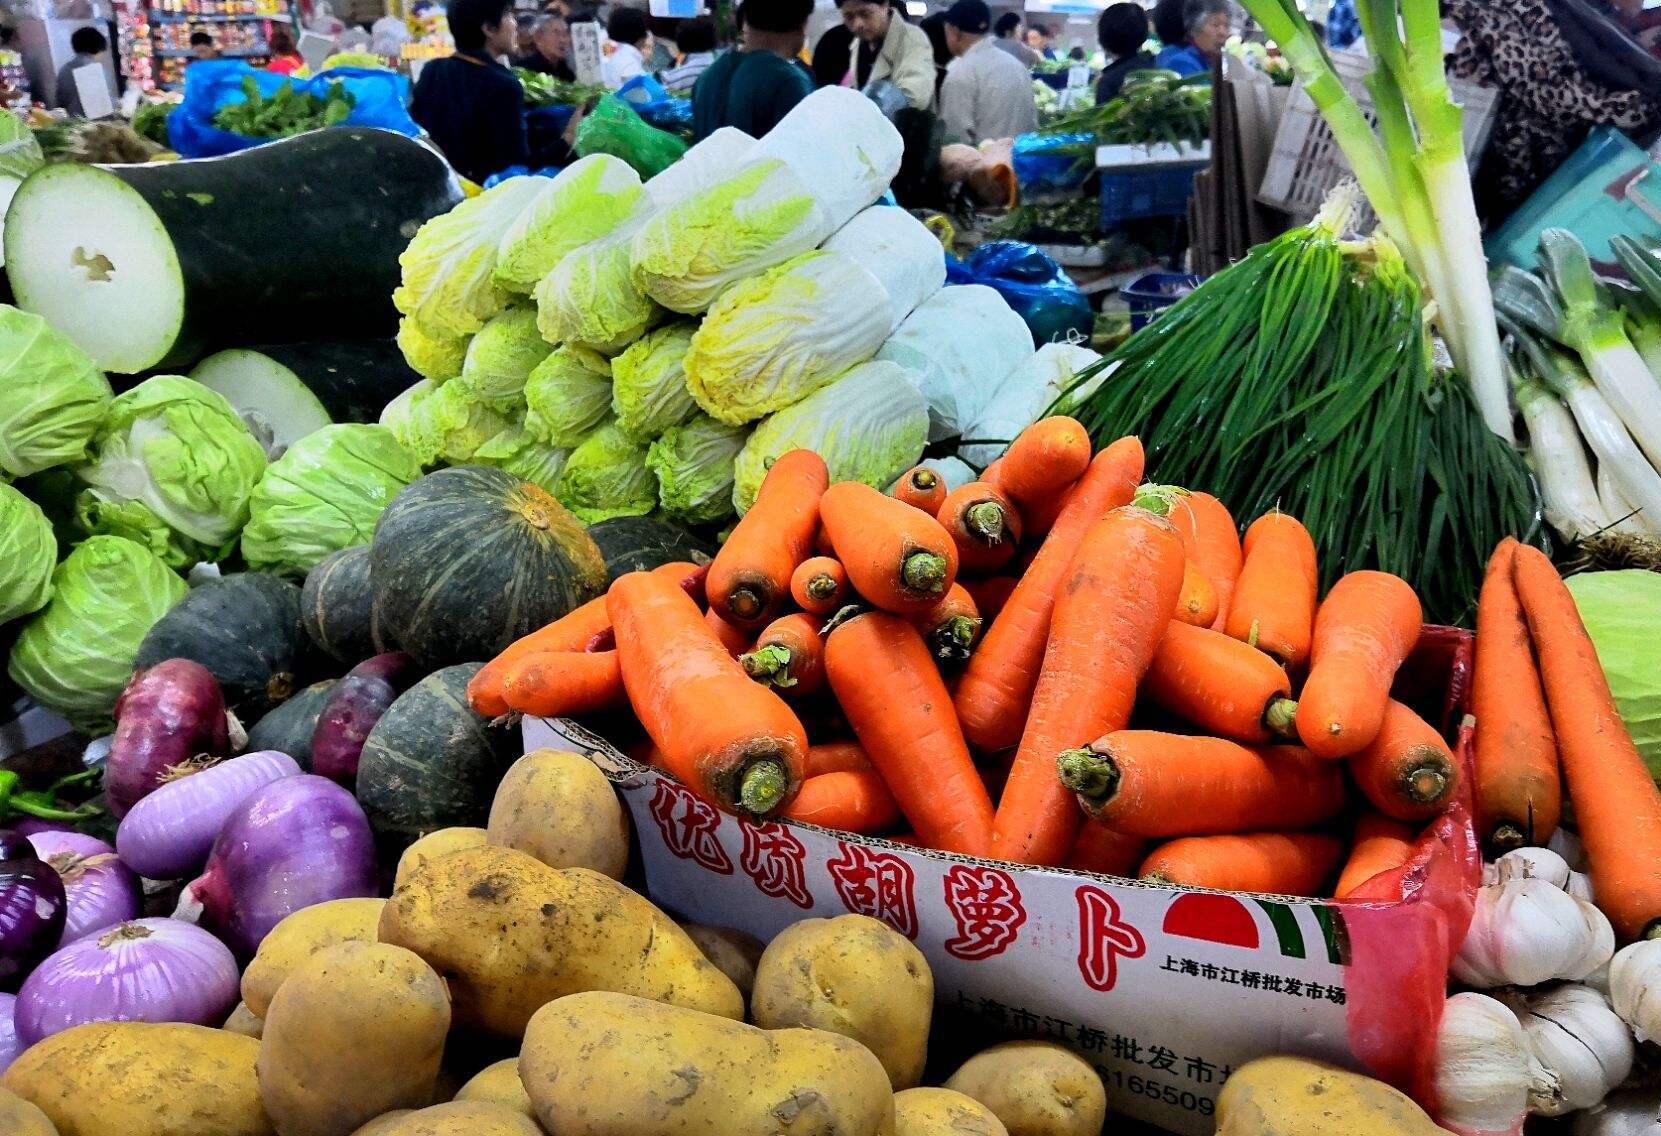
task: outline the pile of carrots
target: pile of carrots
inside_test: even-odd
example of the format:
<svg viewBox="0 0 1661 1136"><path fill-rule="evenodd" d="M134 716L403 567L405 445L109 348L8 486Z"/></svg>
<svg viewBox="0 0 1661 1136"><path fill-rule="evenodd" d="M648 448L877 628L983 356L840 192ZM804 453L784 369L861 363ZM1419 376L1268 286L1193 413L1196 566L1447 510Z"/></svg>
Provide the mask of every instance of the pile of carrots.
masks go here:
<svg viewBox="0 0 1661 1136"><path fill-rule="evenodd" d="M1442 812L1459 787L1460 766L1437 730L1390 696L1394 677L1420 636L1421 606L1410 585L1387 573L1354 572L1318 597L1317 548L1296 518L1271 512L1240 533L1224 504L1204 493L1146 484L1141 442L1128 436L1094 453L1084 427L1059 416L1030 426L977 481L950 492L926 466L905 473L888 495L857 482L830 484L824 461L808 450L783 454L711 565L673 564L619 578L605 596L513 644L475 676L468 695L479 713L560 716L631 710L647 737L638 753L725 810L793 819L972 856L1129 875L1181 885L1298 895L1345 894L1409 859L1418 827Z"/></svg>

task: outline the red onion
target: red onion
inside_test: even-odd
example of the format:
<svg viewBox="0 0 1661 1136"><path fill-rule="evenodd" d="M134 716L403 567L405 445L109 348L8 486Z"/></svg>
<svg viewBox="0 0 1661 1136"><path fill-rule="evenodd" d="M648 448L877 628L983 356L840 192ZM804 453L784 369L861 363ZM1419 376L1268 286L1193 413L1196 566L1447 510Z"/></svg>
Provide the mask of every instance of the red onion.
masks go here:
<svg viewBox="0 0 1661 1136"><path fill-rule="evenodd" d="M413 658L402 652L391 652L375 656L355 666L330 692L318 719L311 743L312 771L350 787L355 784L360 755L370 731L396 698L424 675Z"/></svg>
<svg viewBox="0 0 1661 1136"><path fill-rule="evenodd" d="M54 869L62 880L67 900L65 923L59 945L63 945L137 916L140 910L141 888L138 878L118 858L110 845L91 836L74 832L51 831L34 834L28 838L40 857Z"/></svg>
<svg viewBox="0 0 1661 1136"><path fill-rule="evenodd" d="M119 819L139 800L162 784L169 770L202 755L222 755L229 751L229 735L225 704L220 688L210 672L198 663L183 659L168 659L134 675L115 706L117 724L105 770L104 788L111 813Z"/></svg>
<svg viewBox="0 0 1661 1136"><path fill-rule="evenodd" d="M17 1035L15 1021L16 996L11 994L0 994L0 1073L1 1075L26 1047Z"/></svg>
<svg viewBox="0 0 1661 1136"><path fill-rule="evenodd" d="M240 997L237 961L223 943L199 927L171 918L146 918L118 924L101 934L71 942L42 962L23 985L17 997L15 1020L17 1035L26 1047L72 1026L101 1021L173 1022L217 1027Z"/></svg>
<svg viewBox="0 0 1661 1136"><path fill-rule="evenodd" d="M375 856L371 832L363 811L350 793L323 776L303 774L275 781L249 795L232 812L221 829L202 875L185 888L177 914L185 919L197 915L239 954L251 957L266 934L285 916L306 906L334 899L376 895Z"/></svg>
<svg viewBox="0 0 1661 1136"><path fill-rule="evenodd" d="M56 947L63 930L67 904L63 884L57 873L39 857L30 841L7 830L0 830L0 988L14 990L36 963Z"/></svg>
<svg viewBox="0 0 1661 1136"><path fill-rule="evenodd" d="M180 879L201 870L226 819L252 792L274 781L301 773L300 767L286 754L268 749L215 764L165 784L135 804L117 829L116 845L122 862L140 875L153 880Z"/></svg>

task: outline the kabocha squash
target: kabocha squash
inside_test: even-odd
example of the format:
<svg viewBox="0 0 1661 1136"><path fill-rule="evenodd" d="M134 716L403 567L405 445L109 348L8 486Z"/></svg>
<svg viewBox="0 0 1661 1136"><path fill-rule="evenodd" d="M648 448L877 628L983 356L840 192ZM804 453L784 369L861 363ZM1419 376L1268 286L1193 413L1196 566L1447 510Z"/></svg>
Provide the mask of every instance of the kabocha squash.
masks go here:
<svg viewBox="0 0 1661 1136"><path fill-rule="evenodd" d="M482 667L474 662L438 670L399 696L381 717L367 738L359 762L356 793L385 851L394 852L435 829L457 826L484 826L497 784L515 756L518 730L498 726L472 710L466 696L467 683Z"/></svg>
<svg viewBox="0 0 1661 1136"><path fill-rule="evenodd" d="M589 534L599 548L605 563L608 581L628 572L650 570L669 563L687 561L699 564L708 563L714 556L715 547L678 524L652 517L617 517L589 526Z"/></svg>
<svg viewBox="0 0 1661 1136"><path fill-rule="evenodd" d="M514 641L601 594L607 580L604 559L580 522L544 490L495 468L466 466L441 470L413 482L397 495L379 520L371 548L371 580L380 628L427 668L490 659Z"/></svg>
<svg viewBox="0 0 1661 1136"><path fill-rule="evenodd" d="M307 635L318 648L342 663L353 665L389 649L381 641L374 623L370 569L370 547L365 545L340 550L327 556L307 574L301 597L301 620Z"/></svg>
<svg viewBox="0 0 1661 1136"><path fill-rule="evenodd" d="M300 588L269 573L245 572L198 585L153 626L140 645L134 666L143 669L170 658L190 659L202 665L217 679L229 708L250 722L282 703L304 684L311 646L300 624Z"/></svg>
<svg viewBox="0 0 1661 1136"><path fill-rule="evenodd" d="M337 681L331 679L308 686L262 717L248 729L247 751L252 752L263 750L275 750L287 754L305 771L310 771L311 740L321 712Z"/></svg>

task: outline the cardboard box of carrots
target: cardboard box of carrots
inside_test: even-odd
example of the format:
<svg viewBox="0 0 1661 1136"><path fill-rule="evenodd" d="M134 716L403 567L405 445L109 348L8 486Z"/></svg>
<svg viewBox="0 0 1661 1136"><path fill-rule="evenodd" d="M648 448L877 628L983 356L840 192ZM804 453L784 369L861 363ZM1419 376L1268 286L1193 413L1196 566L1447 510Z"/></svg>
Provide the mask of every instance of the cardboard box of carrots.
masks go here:
<svg viewBox="0 0 1661 1136"><path fill-rule="evenodd" d="M653 899L689 918L767 936L805 915L872 914L912 937L934 965L939 999L975 1030L1060 1039L1096 1063L1125 1111L1179 1132L1211 1132L1215 1096L1229 1068L1264 1052L1297 1052L1359 1066L1407 1087L1424 1075L1451 950L1463 932L1480 867L1469 813L1466 747L1448 744L1463 714L1470 635L1422 627L1419 601L1405 581L1379 572L1351 572L1319 596L1318 549L1295 517L1272 513L1239 530L1224 504L1200 491L1147 484L1141 443L1127 436L1096 452L1077 421L1051 417L1026 430L978 481L949 492L926 467L904 474L889 495L858 483L830 483L824 461L807 450L782 455L711 565L673 564L619 578L605 596L512 646L475 677L469 696L483 714L524 713L526 744L589 752L620 788L634 818Z"/></svg>

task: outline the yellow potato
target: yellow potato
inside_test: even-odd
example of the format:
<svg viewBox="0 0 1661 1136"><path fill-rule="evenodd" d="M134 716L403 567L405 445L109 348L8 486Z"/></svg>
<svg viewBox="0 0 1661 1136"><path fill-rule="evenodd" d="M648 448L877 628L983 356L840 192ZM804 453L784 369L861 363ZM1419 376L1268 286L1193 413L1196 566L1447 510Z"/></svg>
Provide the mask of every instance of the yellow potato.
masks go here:
<svg viewBox="0 0 1661 1136"><path fill-rule="evenodd" d="M918 1085L926 1058L934 995L932 973L925 957L909 940L880 921L859 914L827 919L808 919L789 926L769 943L758 964L751 998L751 1019L762 1028L808 1027L836 1032L859 1042L880 1058L896 1091Z"/></svg>
<svg viewBox="0 0 1661 1136"><path fill-rule="evenodd" d="M497 1061L483 1069L463 1086L454 1097L455 1101L476 1101L498 1103L515 1109L524 1115L534 1119L535 1112L518 1074L518 1057Z"/></svg>
<svg viewBox="0 0 1661 1136"><path fill-rule="evenodd" d="M1002 1122L1010 1136L1100 1136L1107 1109L1105 1090L1095 1069L1071 1051L1049 1042L1017 1041L994 1046L969 1059L944 1085L985 1105Z"/></svg>
<svg viewBox="0 0 1661 1136"><path fill-rule="evenodd" d="M1217 1136L1437 1136L1446 1134L1410 1097L1381 1082L1314 1061L1288 1057L1268 1057L1249 1062L1232 1073L1217 1100Z"/></svg>
<svg viewBox="0 0 1661 1136"><path fill-rule="evenodd" d="M328 901L300 909L281 920L262 941L254 958L243 973L241 988L243 1002L254 1016L264 1017L277 990L289 972L319 950L344 942L374 942L381 911L386 901L376 898L353 898Z"/></svg>
<svg viewBox="0 0 1661 1136"><path fill-rule="evenodd" d="M171 1136L271 1136L273 1129L262 1108L254 1066L261 1043L243 1036L197 1025L102 1022L77 1026L51 1036L24 1051L3 1075L4 1087L38 1107L57 1128L60 1136L137 1136L141 1133Z"/></svg>
<svg viewBox="0 0 1661 1136"><path fill-rule="evenodd" d="M399 1114L388 1122L384 1117L374 1122L375 1127L361 1129L353 1136L542 1136L542 1130L526 1115L501 1104L485 1101L445 1103Z"/></svg>
<svg viewBox="0 0 1661 1136"><path fill-rule="evenodd" d="M723 1018L616 993L592 992L564 997L541 1008L529 1023L520 1057L520 1075L544 1129L559 1136L877 1136L893 1131L893 1097L882 1065L868 1050L843 1036L815 1030L767 1031Z"/></svg>
<svg viewBox="0 0 1661 1136"><path fill-rule="evenodd" d="M553 868L586 868L620 880L627 870L629 847L628 820L614 789L593 762L578 754L542 748L527 754L514 763L498 786L490 810L487 830L489 844L521 850Z"/></svg>
<svg viewBox="0 0 1661 1136"><path fill-rule="evenodd" d="M385 1136L399 1120L414 1113L413 1109L397 1109L381 1115L354 1131L350 1136Z"/></svg>
<svg viewBox="0 0 1661 1136"><path fill-rule="evenodd" d="M764 950L764 943L739 930L682 922L682 928L708 960L730 978L747 1000L750 996L755 980L756 967Z"/></svg>
<svg viewBox="0 0 1661 1136"><path fill-rule="evenodd" d="M430 1104L452 1015L443 981L416 954L388 944L347 942L324 949L294 969L272 1000L256 1066L263 1103L280 1136L346 1136L365 1122L393 1109Z"/></svg>
<svg viewBox="0 0 1661 1136"><path fill-rule="evenodd" d="M948 1089L923 1087L905 1090L894 1095L897 1136L1009 1136L1006 1127L985 1105L962 1094Z"/></svg>
<svg viewBox="0 0 1661 1136"><path fill-rule="evenodd" d="M5 1089L0 1087L0 1132L8 1136L61 1136L44 1112L28 1101Z"/></svg>
<svg viewBox="0 0 1661 1136"><path fill-rule="evenodd" d="M257 1040L262 1036L264 1023L263 1019L252 1012L245 1003L239 1002L223 1024L221 1028L229 1032L240 1034Z"/></svg>
<svg viewBox="0 0 1661 1136"><path fill-rule="evenodd" d="M733 983L703 956L683 931L645 899L607 877L585 869L555 870L523 852L493 846L463 851L422 865L396 890L381 916L379 938L414 951L448 979L457 1025L517 1037L540 1006L565 995L590 990L613 990L734 1018L743 1017L743 1000Z"/></svg>
<svg viewBox="0 0 1661 1136"><path fill-rule="evenodd" d="M477 827L459 826L437 830L422 837L408 846L400 857L395 870L394 887L402 883L408 874L429 860L451 854L464 849L482 847L487 843L486 829Z"/></svg>

